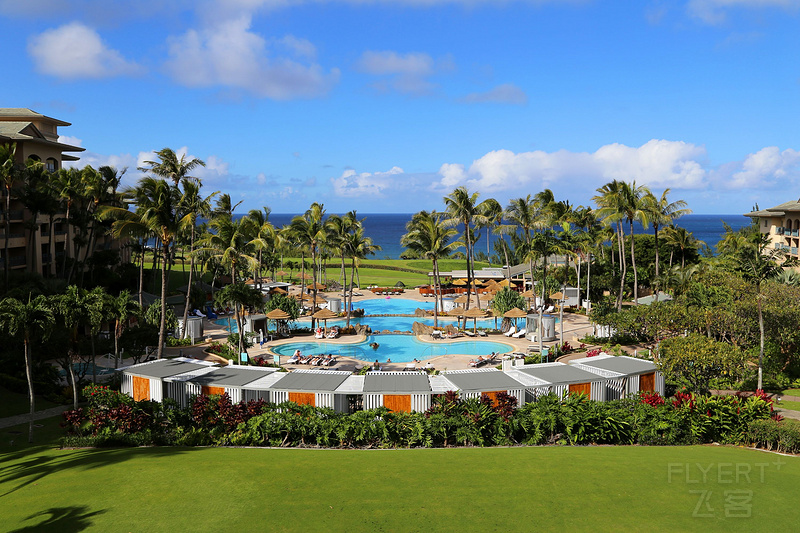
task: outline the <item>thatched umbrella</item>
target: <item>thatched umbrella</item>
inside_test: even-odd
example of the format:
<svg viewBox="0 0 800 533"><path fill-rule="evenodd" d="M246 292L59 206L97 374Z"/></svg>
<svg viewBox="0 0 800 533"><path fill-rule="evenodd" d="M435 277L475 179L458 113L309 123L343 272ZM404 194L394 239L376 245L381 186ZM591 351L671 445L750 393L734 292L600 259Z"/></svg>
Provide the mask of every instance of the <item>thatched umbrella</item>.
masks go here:
<svg viewBox="0 0 800 533"><path fill-rule="evenodd" d="M312 318L319 320L325 321L325 328L327 331L327 320L330 319L337 318L337 315L328 309L324 308L318 311L312 315Z"/></svg>
<svg viewBox="0 0 800 533"><path fill-rule="evenodd" d="M450 316L454 316L459 317L463 316L465 312L463 308L459 307L455 307L446 313Z"/></svg>
<svg viewBox="0 0 800 533"><path fill-rule="evenodd" d="M508 311L503 314L503 317L513 319L515 320L515 327L516 325L516 321L520 318L527 317L527 313L523 310L515 307Z"/></svg>
<svg viewBox="0 0 800 533"><path fill-rule="evenodd" d="M276 334L278 330L278 321L283 321L291 319L290 315L280 308L276 308L265 315L268 320L275 320L276 324Z"/></svg>
<svg viewBox="0 0 800 533"><path fill-rule="evenodd" d="M288 273L282 270L278 270L280 271L276 272L276 276L280 276L282 278L288 275Z"/></svg>
<svg viewBox="0 0 800 533"><path fill-rule="evenodd" d="M315 287L318 290L324 290L326 287L322 284L318 282L315 283L317 284L309 284L306 288L310 291L314 290Z"/></svg>
<svg viewBox="0 0 800 533"><path fill-rule="evenodd" d="M457 279L451 283L454 285L457 285L462 286L467 284L467 281L464 279Z"/></svg>
<svg viewBox="0 0 800 533"><path fill-rule="evenodd" d="M276 287L272 289L271 289L270 293L273 294L288 294L288 291L280 287Z"/></svg>
<svg viewBox="0 0 800 533"><path fill-rule="evenodd" d="M301 274L302 279L313 279L313 275L306 272L305 272Z"/></svg>
<svg viewBox="0 0 800 533"><path fill-rule="evenodd" d="M454 303L461 304L463 304L467 302L468 300L468 298L466 294L463 295L459 297L454 300Z"/></svg>
<svg viewBox="0 0 800 533"><path fill-rule="evenodd" d="M474 322L474 332L477 333L477 318L484 318L487 316L487 312L485 310L478 308L472 308L464 313L464 318L473 318Z"/></svg>

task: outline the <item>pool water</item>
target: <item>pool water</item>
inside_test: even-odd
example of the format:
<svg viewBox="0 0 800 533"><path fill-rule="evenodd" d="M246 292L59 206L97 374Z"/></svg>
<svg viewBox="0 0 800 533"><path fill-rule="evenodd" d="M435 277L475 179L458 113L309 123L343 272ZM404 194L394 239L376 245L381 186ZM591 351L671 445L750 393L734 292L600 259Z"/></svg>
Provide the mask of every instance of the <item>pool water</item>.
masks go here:
<svg viewBox="0 0 800 533"><path fill-rule="evenodd" d="M85 371L85 378L92 377L92 363L73 363L73 368L77 377L81 372ZM116 371L112 368L108 368L94 365L96 375L99 376L112 374ZM59 375L63 378L67 378L69 373L62 368L58 368Z"/></svg>
<svg viewBox="0 0 800 533"><path fill-rule="evenodd" d="M395 297L384 297L353 302L352 308L357 309L364 309L366 315L393 314L404 314L413 315L417 308L421 309L434 310L434 302L418 301L405 298Z"/></svg>
<svg viewBox="0 0 800 533"><path fill-rule="evenodd" d="M412 335L374 335L368 337L365 341L355 344L337 344L322 342L294 342L271 347L272 351L282 356L290 357L298 348L303 355L332 354L356 358L365 361L373 361L386 362L390 359L394 362L412 362L415 358L421 360L448 354L456 354L476 356L481 355L488 355L493 352L501 354L514 350L512 346L501 342L480 340L470 340L450 342L422 342ZM370 347L371 343L378 343L377 350Z"/></svg>

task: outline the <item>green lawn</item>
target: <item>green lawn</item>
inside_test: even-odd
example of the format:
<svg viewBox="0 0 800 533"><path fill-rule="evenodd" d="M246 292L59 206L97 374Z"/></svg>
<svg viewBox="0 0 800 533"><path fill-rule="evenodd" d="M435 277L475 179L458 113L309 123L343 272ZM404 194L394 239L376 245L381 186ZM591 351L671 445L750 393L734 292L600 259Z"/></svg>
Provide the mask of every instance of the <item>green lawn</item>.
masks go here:
<svg viewBox="0 0 800 533"><path fill-rule="evenodd" d="M789 389L782 391L781 395L786 395L800 397L800 389Z"/></svg>
<svg viewBox="0 0 800 533"><path fill-rule="evenodd" d="M279 531L687 531L793 530L800 521L795 493L785 487L800 487L800 459L729 447L558 447L366 451L289 449L159 448L87 450L58 450L42 446L14 451L0 450L0 508L3 530L18 531ZM725 517L725 491L744 491L737 494L750 499L750 517ZM712 517L692 516L703 496L709 499L698 510ZM709 472L704 481L701 467Z"/></svg>
<svg viewBox="0 0 800 533"><path fill-rule="evenodd" d="M796 401L793 401L781 400L777 405L782 408L791 410L800 411L800 402Z"/></svg>
<svg viewBox="0 0 800 533"><path fill-rule="evenodd" d="M0 418L12 416L21 414L25 414L29 412L29 400L27 394L21 394L12 392L0 386ZM35 402L35 410L42 410L57 406L57 404L48 401L40 397L36 397Z"/></svg>

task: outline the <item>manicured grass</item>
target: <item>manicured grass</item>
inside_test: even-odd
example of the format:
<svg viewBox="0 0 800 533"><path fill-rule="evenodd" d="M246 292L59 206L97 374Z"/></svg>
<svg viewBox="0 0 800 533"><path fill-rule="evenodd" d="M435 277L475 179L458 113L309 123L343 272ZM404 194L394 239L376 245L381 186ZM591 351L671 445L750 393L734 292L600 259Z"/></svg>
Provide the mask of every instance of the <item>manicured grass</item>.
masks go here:
<svg viewBox="0 0 800 533"><path fill-rule="evenodd" d="M197 448L158 448L83 450L32 449L0 455L0 508L4 529L74 531L86 529L100 531L519 531L696 531L793 530L800 521L795 493L785 487L800 487L800 459L729 447L702 446L696 447L571 447L360 451ZM750 491L751 518L725 518L725 491ZM714 515L708 518L692 516L703 494L709 494L708 505L699 505L700 512ZM705 481L698 464L708 471Z"/></svg>
<svg viewBox="0 0 800 533"><path fill-rule="evenodd" d="M777 405L782 408L796 411L800 411L800 402L796 401L781 400Z"/></svg>
<svg viewBox="0 0 800 533"><path fill-rule="evenodd" d="M800 389L789 389L782 391L781 395L784 395L800 397Z"/></svg>
<svg viewBox="0 0 800 533"><path fill-rule="evenodd" d="M29 413L30 408L27 394L21 394L10 391L0 386L0 418ZM36 396L35 401L35 410L42 410L57 406L57 404Z"/></svg>

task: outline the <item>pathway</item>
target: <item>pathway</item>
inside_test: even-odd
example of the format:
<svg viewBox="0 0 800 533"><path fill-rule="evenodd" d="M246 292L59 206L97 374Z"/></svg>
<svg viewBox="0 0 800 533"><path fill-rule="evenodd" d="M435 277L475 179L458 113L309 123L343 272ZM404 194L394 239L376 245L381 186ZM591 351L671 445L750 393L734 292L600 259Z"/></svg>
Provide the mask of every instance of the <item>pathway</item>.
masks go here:
<svg viewBox="0 0 800 533"><path fill-rule="evenodd" d="M63 411L71 410L73 406L60 406L34 412L33 417L33 421L45 419L60 415ZM11 427L29 422L30 418L30 413L17 415L0 419L0 429Z"/></svg>

